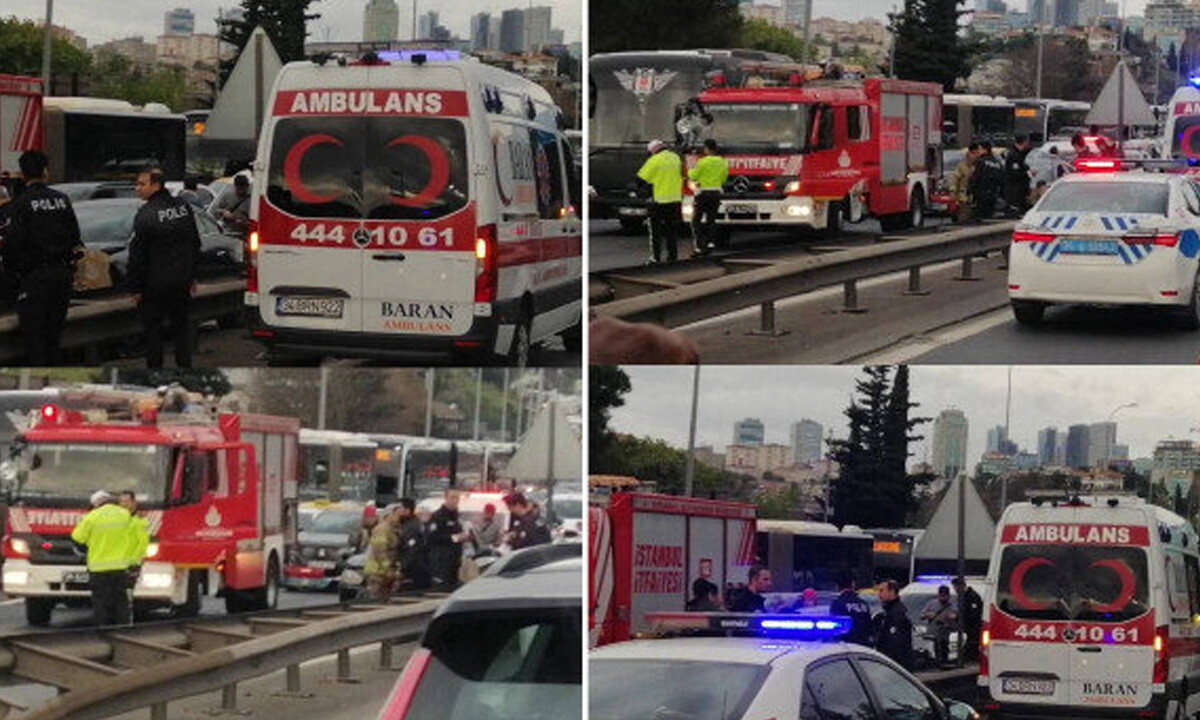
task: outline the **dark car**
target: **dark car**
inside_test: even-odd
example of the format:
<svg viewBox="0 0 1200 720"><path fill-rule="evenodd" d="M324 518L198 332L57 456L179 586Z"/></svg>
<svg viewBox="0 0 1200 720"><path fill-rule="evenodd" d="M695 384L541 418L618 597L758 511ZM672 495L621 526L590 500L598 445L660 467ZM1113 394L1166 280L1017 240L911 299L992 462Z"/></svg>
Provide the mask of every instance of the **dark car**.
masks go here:
<svg viewBox="0 0 1200 720"><path fill-rule="evenodd" d="M438 610L400 677L379 718L385 720L579 720L583 713L582 677L583 619L581 544L545 545L516 552L495 563L488 571L452 594Z"/></svg>
<svg viewBox="0 0 1200 720"><path fill-rule="evenodd" d="M310 524L298 533L297 545L290 553L284 572L283 585L288 588L325 590L337 588L338 580L346 566L346 559L355 552L350 542L362 525L363 507L334 508L323 510L312 517Z"/></svg>
<svg viewBox="0 0 1200 720"><path fill-rule="evenodd" d="M143 203L139 198L124 199L86 200L74 204L84 244L88 247L102 250L110 255L110 269L114 285L122 285L127 274L128 262L128 247L132 238L134 217ZM194 216L200 233L202 257L198 273L200 278L238 275L242 272L243 243L241 238L223 233L215 221L202 212L195 212Z"/></svg>

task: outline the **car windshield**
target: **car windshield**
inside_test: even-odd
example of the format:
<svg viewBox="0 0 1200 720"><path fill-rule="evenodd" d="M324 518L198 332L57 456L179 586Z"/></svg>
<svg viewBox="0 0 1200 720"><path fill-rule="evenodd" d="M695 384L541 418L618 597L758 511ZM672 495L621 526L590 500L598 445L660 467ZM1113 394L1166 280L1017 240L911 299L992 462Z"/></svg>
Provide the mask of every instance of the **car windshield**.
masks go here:
<svg viewBox="0 0 1200 720"><path fill-rule="evenodd" d="M361 522L363 514L361 510L327 510L316 515L307 530L314 533L335 534L343 534L347 535L357 530Z"/></svg>
<svg viewBox="0 0 1200 720"><path fill-rule="evenodd" d="M112 494L132 490L139 502L145 504L160 504L164 501L172 466L172 452L168 447L156 445L82 443L36 443L25 448L29 473L17 492L18 499L36 503L47 498L85 505L96 490L103 489Z"/></svg>
<svg viewBox="0 0 1200 720"><path fill-rule="evenodd" d="M685 718L689 720L733 720L740 718L751 700L757 693L767 674L764 668L754 665L694 660L660 660L592 659L589 663L589 717L593 720L655 720L659 718Z"/></svg>
<svg viewBox="0 0 1200 720"><path fill-rule="evenodd" d="M780 150L796 150L805 148L809 124L808 106L796 103L767 103L759 104L705 104L705 109L714 119L707 129L706 137L714 139L724 148L764 148Z"/></svg>
<svg viewBox="0 0 1200 720"><path fill-rule="evenodd" d="M281 119L274 129L270 162L271 170L267 193L270 202L284 212L301 217L332 217L389 220L431 220L443 217L465 207L468 197L467 145L464 124L457 119L393 117L310 117Z"/></svg>
<svg viewBox="0 0 1200 720"><path fill-rule="evenodd" d="M672 138L674 131L673 119L676 107L701 91L706 68L696 63L668 63L658 59L643 58L619 66L612 63L591 63L589 81L593 93L590 107L591 117L589 143L592 147L628 144L643 144L655 138Z"/></svg>
<svg viewBox="0 0 1200 720"><path fill-rule="evenodd" d="M433 621L422 644L433 654L421 678L405 720L549 720L579 716L582 699L582 620L579 606L533 612L508 610L447 614Z"/></svg>
<svg viewBox="0 0 1200 720"><path fill-rule="evenodd" d="M80 202L73 207L79 223L82 240L88 246L123 248L131 241L134 219L138 207L137 203L100 203Z"/></svg>
<svg viewBox="0 0 1200 720"><path fill-rule="evenodd" d="M1106 622L1124 622L1148 612L1147 556L1143 548L1112 546L1030 544L1007 546L1003 552L996 590L996 604L1001 611L1018 618L1032 620L1072 620Z"/></svg>
<svg viewBox="0 0 1200 720"><path fill-rule="evenodd" d="M920 619L923 610L928 603L937 596L937 592L921 592L917 593L909 593L901 594L900 600L905 607L907 616L914 621Z"/></svg>
<svg viewBox="0 0 1200 720"><path fill-rule="evenodd" d="M558 519L577 519L582 517L582 501L578 499L559 499L555 498L553 502L553 508L555 515Z"/></svg>
<svg viewBox="0 0 1200 720"><path fill-rule="evenodd" d="M1040 212L1066 211L1075 212L1095 212L1167 215L1169 187L1166 182L1131 182L1114 181L1110 182L1064 182L1053 185L1035 209Z"/></svg>

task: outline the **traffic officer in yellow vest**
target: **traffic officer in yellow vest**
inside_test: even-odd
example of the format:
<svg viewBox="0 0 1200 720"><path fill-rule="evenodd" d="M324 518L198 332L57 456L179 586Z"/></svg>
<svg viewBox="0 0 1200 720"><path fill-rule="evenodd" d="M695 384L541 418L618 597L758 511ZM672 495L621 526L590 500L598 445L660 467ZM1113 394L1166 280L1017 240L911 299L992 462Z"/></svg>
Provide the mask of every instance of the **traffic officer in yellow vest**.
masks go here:
<svg viewBox="0 0 1200 720"><path fill-rule="evenodd" d="M119 504L129 512L131 520L129 564L128 576L130 588L135 585L141 570L141 566L146 556L149 544L148 520L140 515L135 493L131 491L122 491L120 495Z"/></svg>
<svg viewBox="0 0 1200 720"><path fill-rule="evenodd" d="M95 624L102 625L129 624L129 605L127 591L127 573L130 562L132 524L130 514L107 492L100 490L91 496L92 510L80 520L71 533L72 540L87 547L87 566L90 577Z"/></svg>
<svg viewBox="0 0 1200 720"><path fill-rule="evenodd" d="M717 142L710 138L704 141L703 155L689 172L689 178L699 187L693 204L692 226L697 256L713 251L716 241L716 218L720 205L720 194L728 176L729 169L728 162L719 155Z"/></svg>
<svg viewBox="0 0 1200 720"><path fill-rule="evenodd" d="M678 229L682 222L681 206L684 174L683 164L678 154L668 149L661 140L652 140L647 147L650 156L639 170L637 177L653 186L653 200L649 207L650 234L652 257L651 262L659 264L665 244L668 262L674 263L678 257L677 239Z"/></svg>

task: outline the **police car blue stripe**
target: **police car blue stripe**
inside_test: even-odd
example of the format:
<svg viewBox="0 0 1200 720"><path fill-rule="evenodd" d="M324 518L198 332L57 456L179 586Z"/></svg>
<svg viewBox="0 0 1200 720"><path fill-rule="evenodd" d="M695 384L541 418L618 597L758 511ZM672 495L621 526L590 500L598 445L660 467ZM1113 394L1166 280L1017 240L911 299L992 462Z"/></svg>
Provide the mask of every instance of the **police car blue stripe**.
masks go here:
<svg viewBox="0 0 1200 720"><path fill-rule="evenodd" d="M1128 227L1124 218L1118 216L1113 219L1119 226L1121 230L1127 230Z"/></svg>
<svg viewBox="0 0 1200 720"><path fill-rule="evenodd" d="M1055 243L1049 254L1049 257L1045 259L1049 262L1053 262L1059 253L1060 248L1060 244Z"/></svg>
<svg viewBox="0 0 1200 720"><path fill-rule="evenodd" d="M1124 264L1129 265L1133 263L1128 254L1129 250L1127 247L1121 244L1117 244L1117 252Z"/></svg>
<svg viewBox="0 0 1200 720"><path fill-rule="evenodd" d="M1069 230L1069 229L1073 228L1076 223L1078 219L1078 216L1071 216L1068 221L1064 228Z"/></svg>
<svg viewBox="0 0 1200 720"><path fill-rule="evenodd" d="M1113 228L1109 221L1109 219L1105 216L1101 216L1100 219L1103 225L1106 230L1112 230Z"/></svg>
<svg viewBox="0 0 1200 720"><path fill-rule="evenodd" d="M1051 219L1050 217L1046 217L1041 221L1040 226L1044 228L1047 227L1047 226Z"/></svg>

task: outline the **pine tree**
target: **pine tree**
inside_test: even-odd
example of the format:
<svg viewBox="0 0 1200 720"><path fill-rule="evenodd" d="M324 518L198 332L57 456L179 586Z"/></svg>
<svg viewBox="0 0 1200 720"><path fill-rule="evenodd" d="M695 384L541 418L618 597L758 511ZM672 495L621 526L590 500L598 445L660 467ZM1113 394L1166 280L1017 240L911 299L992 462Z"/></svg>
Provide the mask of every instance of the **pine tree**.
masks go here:
<svg viewBox="0 0 1200 720"><path fill-rule="evenodd" d="M306 22L320 18L320 14L308 14L308 7L316 0L241 0L241 7L244 13L244 19L223 19L218 21L219 39L234 46L238 50L230 59L220 61L220 81L223 85L232 71L238 58L256 27L262 26L284 63L305 59L304 44L307 35Z"/></svg>
<svg viewBox="0 0 1200 720"><path fill-rule="evenodd" d="M1178 57L1178 53L1174 41L1172 41L1169 46L1166 56L1165 63L1167 67L1172 71L1178 71L1179 66Z"/></svg>
<svg viewBox="0 0 1200 720"><path fill-rule="evenodd" d="M895 47L895 76L905 79L940 83L946 91L953 91L956 80L968 74L968 46L958 34L958 20L966 11L958 9L963 0L905 0L905 7L901 13L889 15Z"/></svg>

